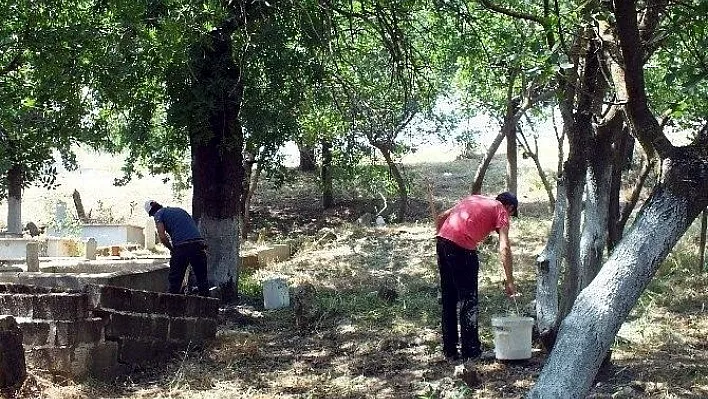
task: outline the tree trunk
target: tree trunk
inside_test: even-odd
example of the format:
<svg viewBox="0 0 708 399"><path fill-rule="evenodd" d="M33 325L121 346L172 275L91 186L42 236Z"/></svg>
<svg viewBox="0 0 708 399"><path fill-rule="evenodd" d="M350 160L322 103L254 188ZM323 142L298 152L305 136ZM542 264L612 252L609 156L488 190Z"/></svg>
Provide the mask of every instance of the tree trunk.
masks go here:
<svg viewBox="0 0 708 399"><path fill-rule="evenodd" d="M315 151L314 146L298 143L299 161L299 167L298 167L301 172L305 172L314 173L317 169L317 165L315 155Z"/></svg>
<svg viewBox="0 0 708 399"><path fill-rule="evenodd" d="M553 193L553 189L544 170L543 169L537 154L533 154L532 158L536 167L539 177L541 180L548 197L549 203L549 207L555 209L555 204L556 200Z"/></svg>
<svg viewBox="0 0 708 399"><path fill-rule="evenodd" d="M561 177L558 182L554 216L549 237L545 247L536 260L537 273L536 308L536 323L540 336L541 342L549 353L554 344L557 333L557 327L559 319L559 307L558 284L563 253L564 219L567 204L566 195L565 179Z"/></svg>
<svg viewBox="0 0 708 399"><path fill-rule="evenodd" d="M239 230L238 225L240 202L243 186L243 167L242 163L243 133L239 120L240 106L243 94L243 86L238 65L233 61L231 35L218 29L211 32L205 41L192 52L192 66L195 80L192 89L196 98L207 98L213 102L203 111L205 120L196 122L190 131L193 185L193 215L207 243L209 252L208 273L210 284L219 287L224 302L232 301L237 294L239 263Z"/></svg>
<svg viewBox="0 0 708 399"><path fill-rule="evenodd" d="M511 124L506 130L505 136L506 140L506 190L515 194L518 192L518 164L517 141L517 133L516 124L517 122L514 118L512 113L512 120L508 122Z"/></svg>
<svg viewBox="0 0 708 399"><path fill-rule="evenodd" d="M597 276L579 296L570 313L562 322L556 344L534 387L529 393L528 398L583 398L589 390L597 372L620 327L644 290L650 282L661 263L700 212L708 206L708 172L704 166L708 160L706 153L700 155L700 159L690 156L690 151L676 151L673 158L664 163L666 174L665 182L656 187L631 228L619 243Z"/></svg>
<svg viewBox="0 0 708 399"><path fill-rule="evenodd" d="M621 239L626 224L638 201L642 190L650 172L654 169L655 161L647 161L644 165L636 182L629 198L624 205L621 210L617 228L619 235L618 239Z"/></svg>
<svg viewBox="0 0 708 399"><path fill-rule="evenodd" d="M581 89L578 98L577 110L574 115L572 129L568 130L569 146L569 157L564 168L564 175L567 179L568 189L568 204L565 229L565 241L564 245L566 273L562 286L562 293L560 309L561 318L566 317L582 286L583 272L581 268L582 264L580 255L581 219L583 208L583 193L588 165L588 153L594 134L594 130L592 122L592 111L596 96L597 80L599 69L599 62L596 52L596 44L592 41L588 41L583 57L585 63L581 80Z"/></svg>
<svg viewBox="0 0 708 399"><path fill-rule="evenodd" d="M706 238L708 226L708 208L702 212L700 232L699 257L699 264L698 271L702 273L705 269L705 262L706 242Z"/></svg>
<svg viewBox="0 0 708 399"><path fill-rule="evenodd" d="M559 312L559 319L564 318L568 313L579 291L581 275L580 266L580 252L581 218L583 205L582 200L585 178L585 163L581 162L575 166L571 164L572 159L566 162L565 170L567 206L564 221L564 242L563 247L564 251L563 262L565 270L561 285L561 294Z"/></svg>
<svg viewBox="0 0 708 399"><path fill-rule="evenodd" d="M613 152L615 142L622 142L624 119L623 112L619 106L614 106L610 110L603 121L597 125L592 146L592 155L588 156L588 163L586 183L586 195L584 215L584 222L580 245L581 263L582 274L580 288L581 290L589 284L596 275L602 265L603 253L608 234L609 216L612 189L613 161L616 157Z"/></svg>
<svg viewBox="0 0 708 399"><path fill-rule="evenodd" d="M478 167L475 176L473 183L471 187L471 194L480 194L485 176L487 170L495 154L506 134L503 128L497 135L488 149Z"/></svg>
<svg viewBox="0 0 708 399"><path fill-rule="evenodd" d="M241 238L246 239L251 230L250 211L250 205L259 181L262 170L260 164L256 163L256 167L253 171L251 163L251 171L249 172L250 176L248 180L248 186L247 191L243 197L241 224Z"/></svg>
<svg viewBox="0 0 708 399"><path fill-rule="evenodd" d="M564 158L565 129L558 129L557 122L555 116L555 112L552 112L551 114L553 126L557 142L558 159L556 169L557 176L562 175Z"/></svg>
<svg viewBox="0 0 708 399"><path fill-rule="evenodd" d="M8 204L7 227L8 233L17 234L22 234L23 227L22 222L21 205L23 181L23 170L22 165L15 164L7 171L8 191Z"/></svg>
<svg viewBox="0 0 708 399"><path fill-rule="evenodd" d="M387 147L381 146L376 147L380 150L387 164L395 182L396 182L398 194L398 200L399 202L396 217L397 222L403 222L408 208L408 196L406 184L404 179L398 168L392 158L391 153Z"/></svg>
<svg viewBox="0 0 708 399"><path fill-rule="evenodd" d="M581 271L580 290L587 286L596 275L602 264L602 260L607 234L610 186L612 169L609 160L605 161L610 155L609 143L593 147L594 157L587 172L586 187L586 197L584 207L584 221L580 244Z"/></svg>
<svg viewBox="0 0 708 399"><path fill-rule="evenodd" d="M612 173L609 194L610 198L608 214L608 231L607 246L608 252L612 251L614 247L621 237L622 233L619 229L620 211L620 200L622 184L622 173L625 168L626 156L630 142L634 140L630 134L628 128L625 126L622 131L620 138L617 140L612 162Z"/></svg>
<svg viewBox="0 0 708 399"><path fill-rule="evenodd" d="M322 202L324 210L332 207L334 203L333 198L332 164L331 142L327 140L323 140L321 144L322 148L322 165L321 169L322 191Z"/></svg>
<svg viewBox="0 0 708 399"><path fill-rule="evenodd" d="M73 199L77 213L77 216L80 221L85 224L89 222L88 218L86 215L81 198L80 193L75 189L72 194Z"/></svg>

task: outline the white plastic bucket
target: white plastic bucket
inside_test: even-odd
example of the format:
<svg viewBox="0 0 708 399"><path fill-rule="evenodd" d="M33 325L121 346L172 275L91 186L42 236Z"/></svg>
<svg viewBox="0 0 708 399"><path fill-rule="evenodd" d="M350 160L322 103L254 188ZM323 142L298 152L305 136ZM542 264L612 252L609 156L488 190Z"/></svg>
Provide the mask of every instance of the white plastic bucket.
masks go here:
<svg viewBox="0 0 708 399"><path fill-rule="evenodd" d="M512 316L498 316L492 318L492 325L494 333L495 358L502 360L522 360L531 358L532 354L532 328L534 323L534 319L530 317Z"/></svg>
<svg viewBox="0 0 708 399"><path fill-rule="evenodd" d="M289 291L286 278L276 277L268 279L263 282L263 287L264 309L278 309L290 306Z"/></svg>

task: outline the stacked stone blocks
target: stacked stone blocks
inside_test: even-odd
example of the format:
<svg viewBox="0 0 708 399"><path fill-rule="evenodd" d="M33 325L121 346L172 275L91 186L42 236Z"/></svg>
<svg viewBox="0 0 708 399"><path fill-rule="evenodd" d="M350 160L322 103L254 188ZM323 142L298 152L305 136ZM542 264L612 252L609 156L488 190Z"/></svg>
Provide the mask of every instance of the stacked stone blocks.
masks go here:
<svg viewBox="0 0 708 399"><path fill-rule="evenodd" d="M28 367L71 378L84 376L89 374L100 375L111 375L115 372L117 344L105 341L103 332L106 321L93 315L89 296L86 292L72 291L62 291L38 287L5 285L0 285L0 312L13 315L23 333L22 343L25 351L26 362Z"/></svg>
<svg viewBox="0 0 708 399"><path fill-rule="evenodd" d="M113 376L122 365L130 368L152 365L166 360L177 352L201 346L216 335L219 299L132 290L109 286L87 286L85 290L65 290L17 285L0 285L0 314L11 314L17 319L28 367L78 380L87 375L104 378Z"/></svg>
<svg viewBox="0 0 708 399"><path fill-rule="evenodd" d="M215 336L218 322L219 299L132 290L109 286L101 286L93 296L98 314L108 320L105 333L106 339L117 342L119 346L119 362L136 366L148 365L161 362L173 355L177 351L182 351L199 348Z"/></svg>

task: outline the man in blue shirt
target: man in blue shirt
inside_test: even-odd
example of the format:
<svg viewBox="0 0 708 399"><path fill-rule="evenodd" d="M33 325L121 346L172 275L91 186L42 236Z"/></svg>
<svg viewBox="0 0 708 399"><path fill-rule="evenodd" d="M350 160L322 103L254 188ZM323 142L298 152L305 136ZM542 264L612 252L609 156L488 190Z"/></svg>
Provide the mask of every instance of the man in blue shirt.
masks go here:
<svg viewBox="0 0 708 399"><path fill-rule="evenodd" d="M184 209L176 207L164 207L153 199L145 202L145 210L155 220L157 233L162 244L169 249L171 254L168 281L168 293L180 293L187 267L190 263L196 279L199 295L204 296L209 296L209 289L207 275L207 264L206 245L193 218Z"/></svg>

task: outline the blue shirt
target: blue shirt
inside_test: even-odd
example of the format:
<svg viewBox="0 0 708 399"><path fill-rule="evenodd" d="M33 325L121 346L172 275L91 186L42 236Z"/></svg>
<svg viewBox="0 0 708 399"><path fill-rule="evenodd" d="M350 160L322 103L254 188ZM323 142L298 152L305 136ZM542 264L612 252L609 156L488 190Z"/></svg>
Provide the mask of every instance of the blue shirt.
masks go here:
<svg viewBox="0 0 708 399"><path fill-rule="evenodd" d="M202 238L194 219L183 209L176 207L163 207L156 212L153 217L156 223L163 223L166 231L170 238L172 245L178 245L185 242L197 240L201 240Z"/></svg>

